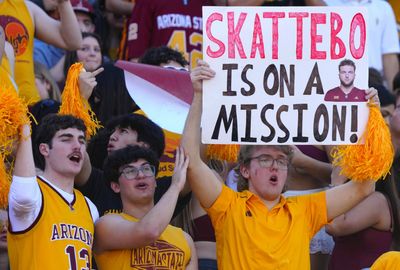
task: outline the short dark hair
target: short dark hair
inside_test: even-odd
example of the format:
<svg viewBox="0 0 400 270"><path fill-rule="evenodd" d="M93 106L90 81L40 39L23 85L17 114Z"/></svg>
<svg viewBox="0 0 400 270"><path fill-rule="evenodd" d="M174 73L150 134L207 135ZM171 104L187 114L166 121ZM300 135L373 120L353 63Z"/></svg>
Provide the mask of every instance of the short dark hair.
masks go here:
<svg viewBox="0 0 400 270"><path fill-rule="evenodd" d="M85 133L86 131L86 126L82 120L71 115L47 114L42 120L36 130L36 134L34 138L33 149L34 157L36 166L42 170L46 169L45 168L45 161L43 156L39 151L39 145L42 143L48 144L51 149L52 145L52 140L56 133L60 130L64 130L70 128L75 128Z"/></svg>
<svg viewBox="0 0 400 270"><path fill-rule="evenodd" d="M161 157L164 151L165 145L165 140L163 130L158 125L148 118L142 115L135 113L132 113L123 115L114 118L109 121L106 126L108 130L113 130L118 127L123 128L128 128L128 127L137 132L138 138L137 137L138 142L144 142L148 144L151 150L152 150L156 153L158 157Z"/></svg>
<svg viewBox="0 0 400 270"><path fill-rule="evenodd" d="M32 115L33 115L37 122L37 125L34 121L31 125L32 131L32 138L35 138L36 132L37 129L39 124L41 123L43 118L47 115L52 113L56 113L58 112L61 105L61 103L55 100L51 99L45 99L37 102L29 106L29 110Z"/></svg>
<svg viewBox="0 0 400 270"><path fill-rule="evenodd" d="M178 63L183 67L184 67L189 64L187 60L184 57L182 53L169 47L165 46L161 46L159 47L151 48L147 50L144 54L139 60L140 63L152 65L159 66L164 63L164 64L169 62L170 61L174 61Z"/></svg>
<svg viewBox="0 0 400 270"><path fill-rule="evenodd" d="M109 182L109 183L114 182L118 183L118 180L120 175L120 171L121 167L130 163L135 162L140 159L144 159L145 160L155 167L156 170L155 175L157 175L159 163L159 160L155 152L150 149L142 147L135 145L137 146L128 146L124 148L114 151L109 155L105 161L103 168L105 180Z"/></svg>
<svg viewBox="0 0 400 270"><path fill-rule="evenodd" d="M352 66L354 68L354 72L356 70L356 66L354 62L355 61L353 61L349 59L346 59L342 60L339 64L338 69L340 72L340 68L343 66Z"/></svg>

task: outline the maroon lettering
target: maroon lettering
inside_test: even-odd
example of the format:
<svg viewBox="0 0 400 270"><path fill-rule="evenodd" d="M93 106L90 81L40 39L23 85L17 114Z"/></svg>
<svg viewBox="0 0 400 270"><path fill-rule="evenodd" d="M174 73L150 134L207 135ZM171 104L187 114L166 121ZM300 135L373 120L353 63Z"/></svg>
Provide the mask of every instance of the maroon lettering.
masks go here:
<svg viewBox="0 0 400 270"><path fill-rule="evenodd" d="M59 238L58 228L56 224L53 224L52 236L51 238L52 242L54 240L58 240Z"/></svg>
<svg viewBox="0 0 400 270"><path fill-rule="evenodd" d="M74 234L73 239L77 240L81 240L80 239L78 236L78 227L76 225L72 225L72 227Z"/></svg>
<svg viewBox="0 0 400 270"><path fill-rule="evenodd" d="M64 239L69 238L67 233L68 229L66 224L61 223L60 225L61 233L61 239Z"/></svg>
<svg viewBox="0 0 400 270"><path fill-rule="evenodd" d="M81 241L85 242L87 241L86 236L85 230L83 228L79 228L79 236Z"/></svg>
<svg viewBox="0 0 400 270"><path fill-rule="evenodd" d="M93 236L90 232L86 230L86 234L87 244L88 246L92 246L93 240Z"/></svg>

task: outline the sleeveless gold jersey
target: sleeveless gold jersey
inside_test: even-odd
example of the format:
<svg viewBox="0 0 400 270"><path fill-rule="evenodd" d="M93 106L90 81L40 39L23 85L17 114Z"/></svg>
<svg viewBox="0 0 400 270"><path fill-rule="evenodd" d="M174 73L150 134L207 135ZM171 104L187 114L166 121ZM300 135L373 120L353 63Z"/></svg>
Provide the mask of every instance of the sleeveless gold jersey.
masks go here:
<svg viewBox="0 0 400 270"><path fill-rule="evenodd" d="M35 221L26 231L12 232L12 224L10 224L11 230L8 234L8 250L11 269L16 270L54 269L87 270L91 270L91 262L94 227L90 209L83 195L78 191L74 189L74 200L70 204L52 187L44 181L38 178L38 180L42 195L42 207L40 213Z"/></svg>
<svg viewBox="0 0 400 270"><path fill-rule="evenodd" d="M33 54L34 26L32 18L26 5L24 0L4 0L0 5L0 24L3 28L6 36L6 40L13 46L15 57L15 80L17 84L20 96L32 103L37 101L40 99L38 91L35 85L34 75Z"/></svg>
<svg viewBox="0 0 400 270"><path fill-rule="evenodd" d="M168 226L161 235L159 239L152 244L141 248L121 250L108 251L95 255L96 262L100 270L112 270L116 269L120 270L141 269L167 269L180 270L185 269L191 258L191 251L183 232L180 228L169 225ZM123 218L137 223L138 219L123 213L119 213Z"/></svg>

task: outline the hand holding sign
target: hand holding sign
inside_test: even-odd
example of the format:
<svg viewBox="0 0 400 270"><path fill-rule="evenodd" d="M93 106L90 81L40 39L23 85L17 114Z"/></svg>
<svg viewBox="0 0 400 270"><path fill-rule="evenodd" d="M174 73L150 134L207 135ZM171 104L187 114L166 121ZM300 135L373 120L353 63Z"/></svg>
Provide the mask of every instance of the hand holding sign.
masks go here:
<svg viewBox="0 0 400 270"><path fill-rule="evenodd" d="M378 94L378 92L375 88L371 87L371 88L365 90L366 94L366 99L370 101L371 102L367 104L371 105L373 104L379 107L377 108L380 108L380 102Z"/></svg>
<svg viewBox="0 0 400 270"><path fill-rule="evenodd" d="M368 88L368 48L366 10L358 8L318 8L311 10L300 7L281 8L277 7L249 7L245 9L234 7L204 7L203 12L203 37L204 59L216 73L212 79L203 82L203 87L202 142L210 144L292 144L335 145L356 144L365 129L369 113L364 89ZM324 99L332 89L332 100ZM342 75L341 62L347 63ZM337 85L336 73L339 77L342 85ZM355 66L357 66L357 76L355 76Z"/></svg>
<svg viewBox="0 0 400 270"><path fill-rule="evenodd" d="M191 74L191 78L193 87L195 93L201 92L202 90L202 81L206 79L210 79L214 77L215 73L205 61L199 60L198 62L198 66L192 70Z"/></svg>

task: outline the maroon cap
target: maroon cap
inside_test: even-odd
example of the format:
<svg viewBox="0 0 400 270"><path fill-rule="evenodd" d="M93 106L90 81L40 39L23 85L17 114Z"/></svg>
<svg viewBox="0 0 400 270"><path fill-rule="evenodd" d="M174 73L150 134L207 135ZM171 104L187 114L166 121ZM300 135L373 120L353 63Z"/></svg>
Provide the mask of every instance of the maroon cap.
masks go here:
<svg viewBox="0 0 400 270"><path fill-rule="evenodd" d="M70 0L74 11L78 11L82 12L87 13L90 15L94 15L94 11L93 7L89 2L88 0Z"/></svg>

